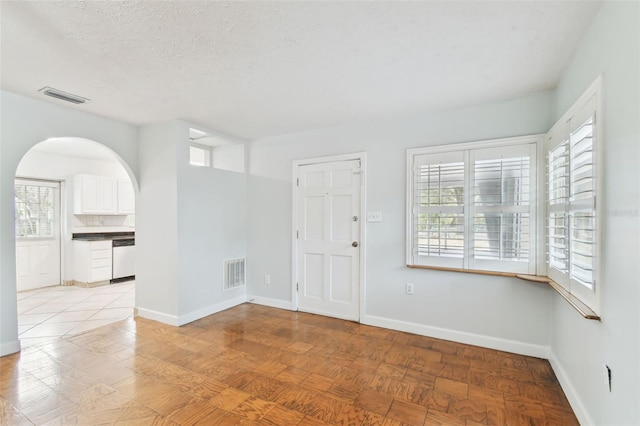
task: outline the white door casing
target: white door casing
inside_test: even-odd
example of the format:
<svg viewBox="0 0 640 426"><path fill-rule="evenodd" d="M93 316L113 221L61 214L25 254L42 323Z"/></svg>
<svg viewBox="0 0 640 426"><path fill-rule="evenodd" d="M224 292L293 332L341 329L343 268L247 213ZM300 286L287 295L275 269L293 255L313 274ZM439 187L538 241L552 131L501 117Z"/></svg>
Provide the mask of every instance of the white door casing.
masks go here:
<svg viewBox="0 0 640 426"><path fill-rule="evenodd" d="M363 236L364 197L363 154L302 161L294 163L294 270L294 309L349 320L359 321L362 302L362 286L364 276Z"/></svg>
<svg viewBox="0 0 640 426"><path fill-rule="evenodd" d="M41 187L45 190L53 189L53 193L51 210L52 220L51 232L44 232L45 236L41 231L34 235L26 236L16 235L16 282L18 291L26 290L61 284L61 250L60 227L60 182L20 179L16 179L16 185L25 185L31 188Z"/></svg>

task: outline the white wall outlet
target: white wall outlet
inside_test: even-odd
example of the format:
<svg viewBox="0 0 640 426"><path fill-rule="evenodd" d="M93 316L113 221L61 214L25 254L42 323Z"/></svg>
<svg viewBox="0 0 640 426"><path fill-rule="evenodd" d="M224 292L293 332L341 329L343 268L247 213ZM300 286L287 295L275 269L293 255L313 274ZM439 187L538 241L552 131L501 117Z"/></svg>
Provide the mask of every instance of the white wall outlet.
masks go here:
<svg viewBox="0 0 640 426"><path fill-rule="evenodd" d="M264 278L264 282L266 285L270 285L271 283L271 276L269 275L265 275Z"/></svg>
<svg viewBox="0 0 640 426"><path fill-rule="evenodd" d="M414 293L414 284L412 283L407 282L406 285L406 294L411 295L415 294Z"/></svg>
<svg viewBox="0 0 640 426"><path fill-rule="evenodd" d="M367 212L367 222L382 222L382 212L380 211L371 211Z"/></svg>

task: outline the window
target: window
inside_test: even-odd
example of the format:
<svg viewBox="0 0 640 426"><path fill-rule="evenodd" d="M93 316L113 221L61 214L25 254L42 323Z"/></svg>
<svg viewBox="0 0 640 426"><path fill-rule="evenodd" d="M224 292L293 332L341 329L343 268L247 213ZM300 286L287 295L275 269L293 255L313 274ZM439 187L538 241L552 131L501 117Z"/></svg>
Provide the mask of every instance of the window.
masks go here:
<svg viewBox="0 0 640 426"><path fill-rule="evenodd" d="M534 234L536 219L536 154L539 137L521 137L440 147L413 149L408 151L409 176L408 181L408 216L409 238L407 259L408 265L460 269L532 274L536 273L536 240Z"/></svg>
<svg viewBox="0 0 640 426"><path fill-rule="evenodd" d="M547 136L547 219L548 223L547 242L547 254L548 276L570 293L593 309L596 304L596 281L598 250L596 202L597 183L596 178L596 124L597 88L587 92L552 129Z"/></svg>
<svg viewBox="0 0 640 426"><path fill-rule="evenodd" d="M192 142L190 146L190 164L196 166L211 167L212 148L208 146L199 145Z"/></svg>
<svg viewBox="0 0 640 426"><path fill-rule="evenodd" d="M189 128L189 161L191 165L235 172L244 173L245 169L245 144L242 140L226 135L218 133L209 132L199 129Z"/></svg>
<svg viewBox="0 0 640 426"><path fill-rule="evenodd" d="M15 184L15 233L16 237L36 238L49 238L56 236L56 210L57 184L50 184L46 182L33 182L17 180Z"/></svg>

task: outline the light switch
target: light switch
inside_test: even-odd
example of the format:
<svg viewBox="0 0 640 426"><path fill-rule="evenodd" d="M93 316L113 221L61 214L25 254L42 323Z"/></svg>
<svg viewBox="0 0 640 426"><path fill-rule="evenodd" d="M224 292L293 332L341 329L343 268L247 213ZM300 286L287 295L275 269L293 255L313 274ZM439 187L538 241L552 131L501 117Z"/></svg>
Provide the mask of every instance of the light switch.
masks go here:
<svg viewBox="0 0 640 426"><path fill-rule="evenodd" d="M380 211L371 211L367 212L367 222L382 222L382 212Z"/></svg>

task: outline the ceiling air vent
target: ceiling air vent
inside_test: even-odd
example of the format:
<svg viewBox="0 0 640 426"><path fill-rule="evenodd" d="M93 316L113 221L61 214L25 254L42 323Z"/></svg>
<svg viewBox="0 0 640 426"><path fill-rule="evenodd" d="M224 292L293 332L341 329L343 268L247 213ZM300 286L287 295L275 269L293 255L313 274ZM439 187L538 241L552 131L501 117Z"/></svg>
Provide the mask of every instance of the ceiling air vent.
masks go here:
<svg viewBox="0 0 640 426"><path fill-rule="evenodd" d="M54 88L48 87L44 87L38 91L48 96L53 97L57 99L69 102L76 104L82 104L91 100L87 98L65 92Z"/></svg>

